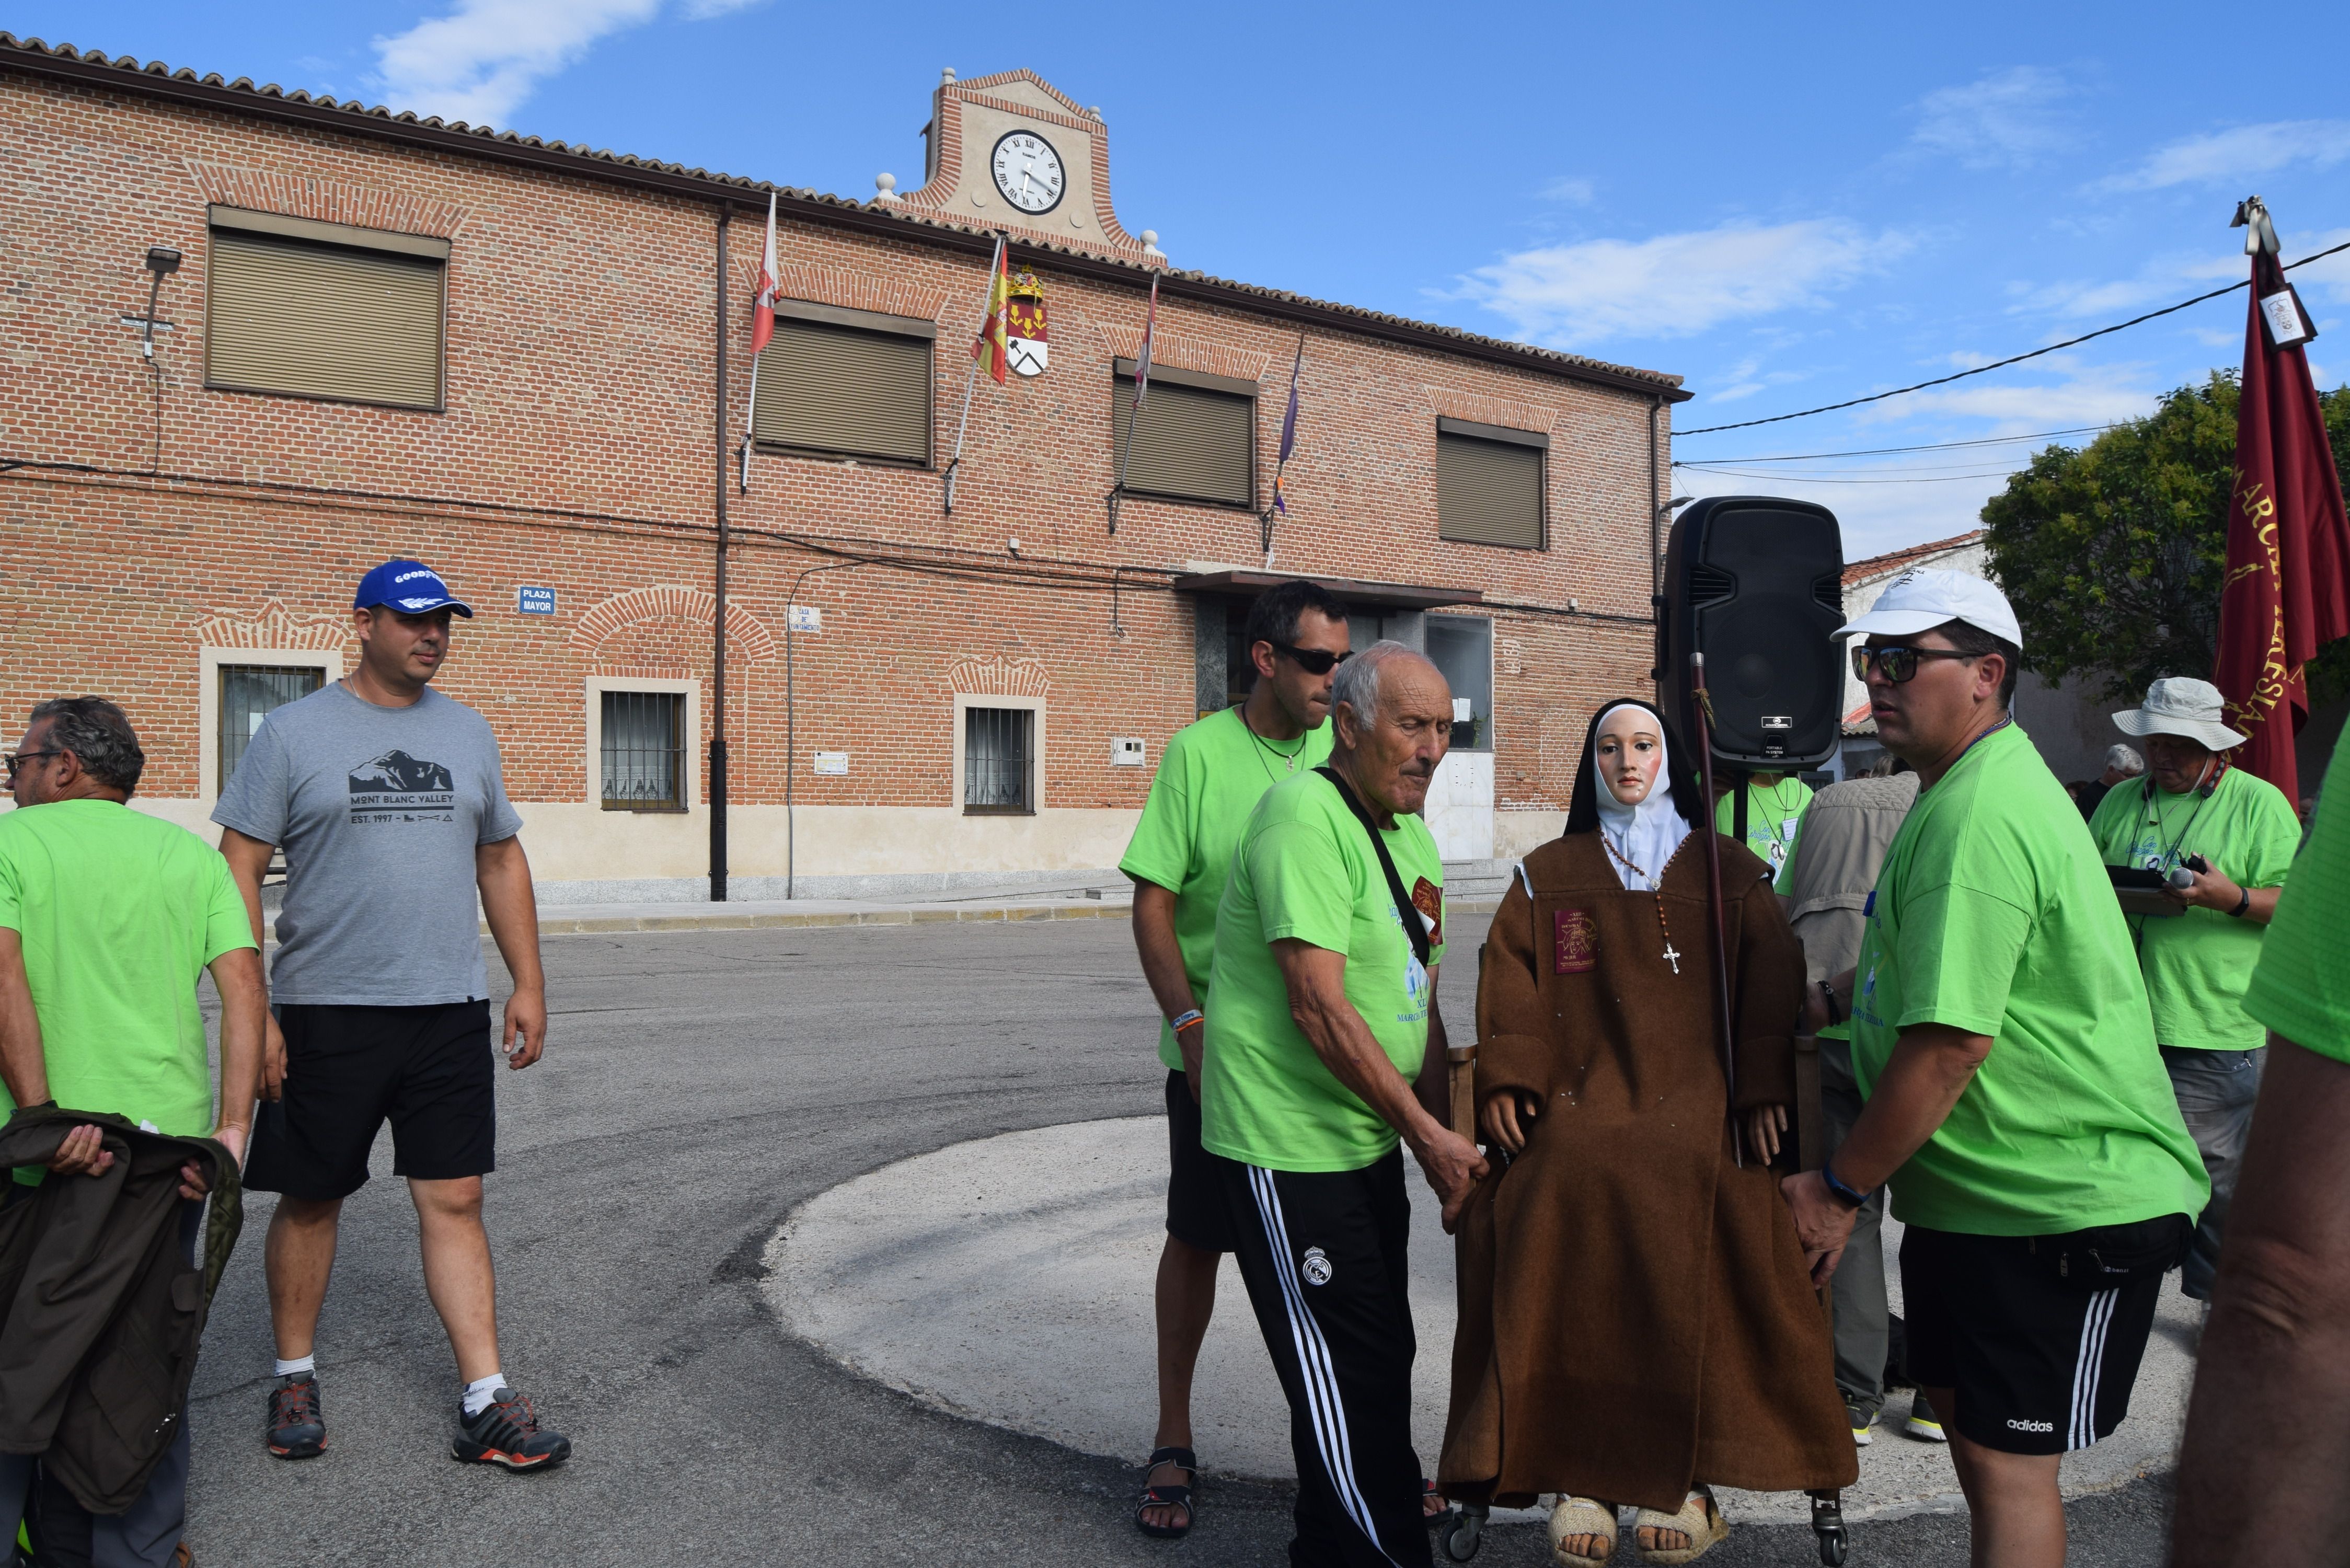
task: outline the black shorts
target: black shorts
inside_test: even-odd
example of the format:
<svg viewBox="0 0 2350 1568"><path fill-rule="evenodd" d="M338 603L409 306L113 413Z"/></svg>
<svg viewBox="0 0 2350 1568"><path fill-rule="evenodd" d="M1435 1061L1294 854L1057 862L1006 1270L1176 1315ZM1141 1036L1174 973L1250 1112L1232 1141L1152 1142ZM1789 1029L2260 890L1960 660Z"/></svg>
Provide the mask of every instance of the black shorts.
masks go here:
<svg viewBox="0 0 2350 1568"><path fill-rule="evenodd" d="M286 1047L286 1075L280 1101L261 1103L243 1186L311 1200L340 1199L366 1184L371 1147L386 1118L392 1124L396 1175L416 1179L450 1179L485 1175L494 1168L495 1084L489 1002L480 1000L439 1005L395 1007L286 1004L276 1009Z"/></svg>
<svg viewBox="0 0 2350 1568"><path fill-rule="evenodd" d="M1223 1179L1215 1158L1201 1146L1201 1113L1191 1094L1185 1073L1170 1070L1166 1084L1170 1161L1166 1228L1171 1236L1199 1249L1220 1253L1235 1251L1236 1244Z"/></svg>
<svg viewBox="0 0 2350 1568"><path fill-rule="evenodd" d="M2100 1289L2058 1277L2049 1259L2033 1255L2025 1239L1941 1232L1912 1224L1899 1244L1908 1371L1920 1386L1954 1390L1955 1410L1938 1412L1971 1440L1994 1451L2048 1456L2087 1447L2109 1435L2124 1417L2154 1319L2164 1276L2153 1271Z"/></svg>

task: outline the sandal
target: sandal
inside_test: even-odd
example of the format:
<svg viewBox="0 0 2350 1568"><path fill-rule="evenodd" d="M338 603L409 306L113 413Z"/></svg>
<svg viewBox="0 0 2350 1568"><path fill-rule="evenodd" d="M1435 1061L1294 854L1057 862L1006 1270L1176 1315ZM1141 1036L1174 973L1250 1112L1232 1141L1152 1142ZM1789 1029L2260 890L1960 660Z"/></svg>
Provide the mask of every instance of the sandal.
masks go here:
<svg viewBox="0 0 2350 1568"><path fill-rule="evenodd" d="M1547 1532L1554 1563L1560 1568L1603 1568L1615 1552L1618 1518L1615 1505L1587 1498L1562 1494L1551 1513ZM1579 1555L1567 1552L1561 1542L1568 1536L1596 1536L1604 1543L1596 1555Z"/></svg>
<svg viewBox="0 0 2350 1568"><path fill-rule="evenodd" d="M1422 1477L1421 1509L1423 1521L1432 1526L1445 1520L1450 1511L1449 1504L1438 1484L1433 1480Z"/></svg>
<svg viewBox="0 0 2350 1568"><path fill-rule="evenodd" d="M1196 1455L1191 1448L1171 1446L1154 1449L1143 1467L1146 1481L1136 1508L1135 1524L1144 1535L1164 1539L1182 1539L1191 1527L1196 1512L1193 1496L1198 1479ZM1148 1485L1149 1475L1162 1464L1170 1464L1191 1477L1191 1484ZM1159 1507L1182 1509L1182 1523L1173 1525L1155 1525L1143 1519L1144 1511Z"/></svg>
<svg viewBox="0 0 2350 1568"><path fill-rule="evenodd" d="M1679 1512L1671 1514L1643 1508L1638 1512L1635 1530L1672 1531L1687 1538L1690 1545L1672 1548L1638 1547L1641 1561L1651 1564L1676 1565L1692 1563L1727 1537L1730 1529L1709 1488L1701 1486L1691 1491Z"/></svg>

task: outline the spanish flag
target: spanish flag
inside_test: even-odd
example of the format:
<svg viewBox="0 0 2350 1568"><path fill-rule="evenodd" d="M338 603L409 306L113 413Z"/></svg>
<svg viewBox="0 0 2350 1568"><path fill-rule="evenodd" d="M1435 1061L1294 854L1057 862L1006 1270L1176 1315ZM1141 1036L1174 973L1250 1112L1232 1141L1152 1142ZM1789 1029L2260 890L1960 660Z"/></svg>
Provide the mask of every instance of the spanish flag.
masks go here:
<svg viewBox="0 0 2350 1568"><path fill-rule="evenodd" d="M994 275L989 295L987 313L972 349L973 358L985 365L990 375L1000 384L1006 383L1008 369L1006 318L1011 284L1008 262L1008 246L1000 240L996 250Z"/></svg>

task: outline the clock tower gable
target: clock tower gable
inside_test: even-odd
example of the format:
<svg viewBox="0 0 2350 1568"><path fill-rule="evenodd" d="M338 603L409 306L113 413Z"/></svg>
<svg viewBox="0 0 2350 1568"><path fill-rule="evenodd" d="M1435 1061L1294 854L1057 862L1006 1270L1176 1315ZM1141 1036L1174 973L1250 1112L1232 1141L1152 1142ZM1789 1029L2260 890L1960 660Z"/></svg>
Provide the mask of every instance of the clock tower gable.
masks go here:
<svg viewBox="0 0 2350 1568"><path fill-rule="evenodd" d="M1072 247L1124 260L1165 265L1163 254L1124 229L1110 200L1107 127L1097 110L1077 104L1032 72L1023 69L960 81L948 70L934 93L932 120L923 129L928 146L924 185L900 198L902 208L982 228L1007 230L1017 239Z"/></svg>

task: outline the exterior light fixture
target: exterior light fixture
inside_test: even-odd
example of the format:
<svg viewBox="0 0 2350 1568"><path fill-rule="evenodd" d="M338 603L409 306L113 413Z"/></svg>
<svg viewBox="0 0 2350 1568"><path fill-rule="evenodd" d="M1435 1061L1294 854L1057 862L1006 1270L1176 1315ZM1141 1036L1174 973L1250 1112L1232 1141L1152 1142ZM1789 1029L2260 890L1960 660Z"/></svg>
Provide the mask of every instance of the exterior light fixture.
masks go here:
<svg viewBox="0 0 2350 1568"><path fill-rule="evenodd" d="M151 362L153 332L161 285L164 277L177 272L182 264L182 253L174 248L158 244L148 248L144 265L152 275L150 304L144 318L144 332L142 339L142 357Z"/></svg>

